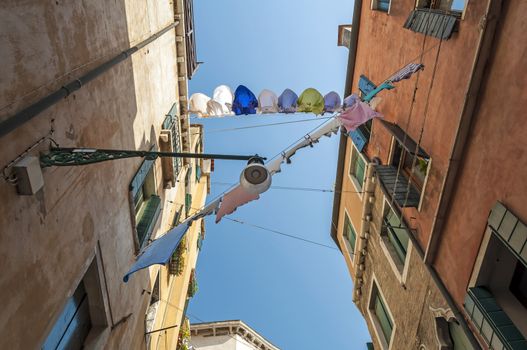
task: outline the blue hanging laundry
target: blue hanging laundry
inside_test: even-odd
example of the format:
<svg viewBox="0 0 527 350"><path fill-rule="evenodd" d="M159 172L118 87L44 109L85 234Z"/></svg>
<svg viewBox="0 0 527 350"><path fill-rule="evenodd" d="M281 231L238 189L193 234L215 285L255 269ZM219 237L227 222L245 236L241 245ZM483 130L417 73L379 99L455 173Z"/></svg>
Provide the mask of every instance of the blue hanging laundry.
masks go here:
<svg viewBox="0 0 527 350"><path fill-rule="evenodd" d="M258 106L258 101L255 95L246 87L240 84L235 90L234 99L232 106L232 111L237 115L241 115L256 114L256 109Z"/></svg>
<svg viewBox="0 0 527 350"><path fill-rule="evenodd" d="M279 111L283 113L295 113L297 109L297 103L298 97L296 93L290 89L285 89L279 97L278 99L278 103Z"/></svg>
<svg viewBox="0 0 527 350"><path fill-rule="evenodd" d="M324 96L324 111L329 113L333 113L337 111L341 108L341 99L338 93L334 91L330 92Z"/></svg>

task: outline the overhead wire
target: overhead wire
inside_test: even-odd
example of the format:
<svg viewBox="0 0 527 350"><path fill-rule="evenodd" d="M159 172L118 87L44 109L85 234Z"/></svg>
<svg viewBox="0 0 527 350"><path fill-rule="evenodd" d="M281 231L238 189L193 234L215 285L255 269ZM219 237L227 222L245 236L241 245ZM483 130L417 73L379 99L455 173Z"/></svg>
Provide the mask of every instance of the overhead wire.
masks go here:
<svg viewBox="0 0 527 350"><path fill-rule="evenodd" d="M422 140L423 136L429 108L429 104L432 88L433 90L436 75L439 56L441 49L441 45L443 41L442 37L445 29L445 27L443 27L440 40L436 54L430 82L425 102L425 107L418 141L413 155L411 169L414 169L417 160L417 156ZM404 206L406 206L408 200L410 189L410 181L408 181L407 190L405 196ZM428 166L427 169L428 172Z"/></svg>
<svg viewBox="0 0 527 350"><path fill-rule="evenodd" d="M416 96L418 88L419 79L421 75L421 69L417 73L413 91L412 98L405 127L405 130L408 131L416 99ZM394 184L391 197L390 204L392 208L395 201L395 194L399 180L400 173L403 166L400 158L397 170ZM419 63L422 64L424 56L427 36L428 35L424 35L421 50L419 57ZM429 19L431 16L427 16L426 25L426 32L428 32L430 23ZM402 141L403 145L405 144L408 137L407 131L405 132ZM403 214L401 209L399 218L401 222ZM432 2L429 8L429 13L431 10ZM407 190L409 191L409 187Z"/></svg>
<svg viewBox="0 0 527 350"><path fill-rule="evenodd" d="M305 187L283 186L271 186L270 189L287 190L300 191L313 192L336 193L351 193L360 194L365 193L362 191L355 191L343 190L339 191L332 189L315 188L309 187ZM211 182L211 185L215 185L213 184L219 185L232 186L233 184L226 182Z"/></svg>
<svg viewBox="0 0 527 350"><path fill-rule="evenodd" d="M334 115L329 117L318 117L315 119L308 119L288 121L284 122L268 123L249 126L220 129L207 130L206 134L216 133L227 132L242 130L259 128L266 127L282 125L288 124L303 123L316 121L321 120L326 120L334 118ZM203 134L201 132L191 133L191 135Z"/></svg>
<svg viewBox="0 0 527 350"><path fill-rule="evenodd" d="M273 233L301 241L318 246L334 250L338 250L338 249L332 246L326 245L326 244L314 241L301 237L276 230L267 228L262 226L250 223L247 222L240 219L228 217L226 215L225 219L241 224L260 229L261 230Z"/></svg>
<svg viewBox="0 0 527 350"><path fill-rule="evenodd" d="M321 246L332 249L336 249L337 248L318 242L314 241L295 235L273 229L250 223L249 223L238 218L232 218L228 216L223 217L223 218L237 223L242 224L270 232L284 236L294 239ZM185 204L177 202L170 201L170 203L179 205L183 206ZM200 210L195 208L191 207L191 209Z"/></svg>

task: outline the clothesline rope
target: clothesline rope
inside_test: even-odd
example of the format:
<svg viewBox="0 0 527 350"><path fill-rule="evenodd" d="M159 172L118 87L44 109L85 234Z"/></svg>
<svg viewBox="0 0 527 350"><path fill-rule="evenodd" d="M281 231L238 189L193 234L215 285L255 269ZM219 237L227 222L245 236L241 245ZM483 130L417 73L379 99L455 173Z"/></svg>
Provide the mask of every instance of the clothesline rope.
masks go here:
<svg viewBox="0 0 527 350"><path fill-rule="evenodd" d="M362 191L351 191L347 190L337 191L333 189L313 188L309 187L305 187L283 186L271 186L270 189L289 190L301 191L312 192L336 193L351 193L360 194L365 193ZM211 182L211 184L232 186L233 184L225 182Z"/></svg>
<svg viewBox="0 0 527 350"><path fill-rule="evenodd" d="M239 130L252 129L266 127L288 124L300 123L311 122L326 119L324 120L328 120L334 118L334 116L328 117L318 117L316 118L291 121L283 122L271 123L254 125L252 126L240 127L221 129L206 130L206 134L215 133L235 131ZM191 133L191 135L201 135L205 133L200 131L201 132Z"/></svg>
<svg viewBox="0 0 527 350"><path fill-rule="evenodd" d="M412 158L412 162L411 169L413 169L416 165L418 151L420 147L425 127L428 114L430 97L434 84L436 75L439 56L441 49L441 45L443 41L443 33L446 27L443 26L443 28L437 50L433 67L431 79L429 86L425 103L425 107L419 138ZM405 196L404 207L408 200L410 189L410 181L408 181L407 190ZM427 171L428 173L428 166Z"/></svg>

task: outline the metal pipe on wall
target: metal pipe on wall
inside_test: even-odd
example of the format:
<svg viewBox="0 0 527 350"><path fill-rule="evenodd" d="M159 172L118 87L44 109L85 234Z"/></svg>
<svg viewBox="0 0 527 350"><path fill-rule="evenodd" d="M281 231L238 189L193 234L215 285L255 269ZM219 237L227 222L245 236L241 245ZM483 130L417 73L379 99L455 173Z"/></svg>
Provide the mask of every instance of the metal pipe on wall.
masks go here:
<svg viewBox="0 0 527 350"><path fill-rule="evenodd" d="M0 123L0 137L2 137L29 121L36 116L68 96L75 91L80 89L84 85L95 79L107 71L114 66L130 57L134 53L157 39L164 34L178 25L180 21L175 21L169 25L138 44L120 53L120 54L98 66L80 77L66 84L56 91L43 98L8 118Z"/></svg>

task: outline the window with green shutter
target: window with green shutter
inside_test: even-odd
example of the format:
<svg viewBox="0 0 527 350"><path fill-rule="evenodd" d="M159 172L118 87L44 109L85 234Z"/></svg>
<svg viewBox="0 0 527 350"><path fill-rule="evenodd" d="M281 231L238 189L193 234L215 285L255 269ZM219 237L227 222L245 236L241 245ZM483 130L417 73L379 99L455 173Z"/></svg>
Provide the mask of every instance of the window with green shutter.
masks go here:
<svg viewBox="0 0 527 350"><path fill-rule="evenodd" d="M345 213L344 226L344 230L343 235L346 239L349 244L350 248L351 248L349 253L354 254L355 245L356 241L356 233L347 214L348 213Z"/></svg>
<svg viewBox="0 0 527 350"><path fill-rule="evenodd" d="M372 296L370 300L370 307L369 305L370 312L375 319L377 327L379 331L379 336L382 336L384 343L388 346L391 338L394 326L393 321L387 309L386 305L375 282L372 289Z"/></svg>
<svg viewBox="0 0 527 350"><path fill-rule="evenodd" d="M409 240L409 233L407 228L403 221L401 221L401 217L397 215L387 202L385 204L385 211L383 221L383 234L386 235L394 250L399 261L404 265L406 258L408 248Z"/></svg>
<svg viewBox="0 0 527 350"><path fill-rule="evenodd" d="M161 211L161 199L157 194L154 173L154 161L145 160L134 177L130 185L130 190L133 195L136 224L136 230L139 247L139 249L147 245Z"/></svg>
<svg viewBox="0 0 527 350"><path fill-rule="evenodd" d="M358 190L362 190L364 182L366 163L357 150L353 146L352 148L351 155L351 159L349 173L352 177L358 189Z"/></svg>
<svg viewBox="0 0 527 350"><path fill-rule="evenodd" d="M186 216L188 216L190 212L192 204L192 195L190 193L186 193L185 196L185 208Z"/></svg>

